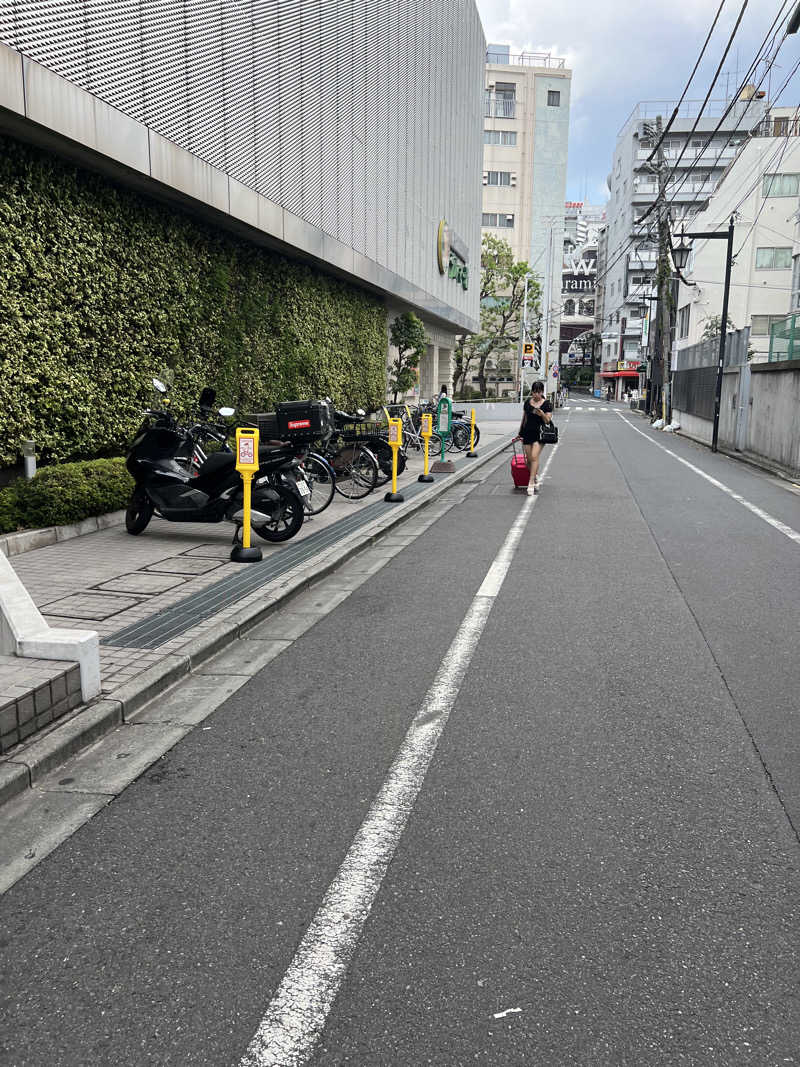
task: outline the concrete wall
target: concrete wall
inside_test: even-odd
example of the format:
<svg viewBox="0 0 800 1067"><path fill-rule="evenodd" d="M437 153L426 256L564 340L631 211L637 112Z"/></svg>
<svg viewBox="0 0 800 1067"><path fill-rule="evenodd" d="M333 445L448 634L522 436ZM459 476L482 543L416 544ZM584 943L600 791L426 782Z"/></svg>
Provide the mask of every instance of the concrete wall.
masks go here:
<svg viewBox="0 0 800 1067"><path fill-rule="evenodd" d="M800 473L800 361L787 361L782 363L752 364L748 367L727 369L723 375L718 442L721 446L779 467L796 476ZM713 421L673 409L674 418L680 423L682 433L710 446L712 442ZM744 395L740 390L740 377L744 374L749 376L749 389L745 379Z"/></svg>
<svg viewBox="0 0 800 1067"><path fill-rule="evenodd" d="M457 331L477 328L482 146L481 111L485 42L474 0L432 5L428 0L406 0L401 4L376 4L368 0L251 0L185 0L181 3L111 0L100 9L94 0L66 0L58 5L12 0L0 6L0 130L66 154L143 190L196 207L217 222L305 258L397 299ZM437 229L444 217L468 247L473 279L467 291L437 268Z"/></svg>
<svg viewBox="0 0 800 1067"><path fill-rule="evenodd" d="M747 451L766 458L795 473L800 473L800 361L787 361L783 363L761 364L752 366L750 423L747 438Z"/></svg>

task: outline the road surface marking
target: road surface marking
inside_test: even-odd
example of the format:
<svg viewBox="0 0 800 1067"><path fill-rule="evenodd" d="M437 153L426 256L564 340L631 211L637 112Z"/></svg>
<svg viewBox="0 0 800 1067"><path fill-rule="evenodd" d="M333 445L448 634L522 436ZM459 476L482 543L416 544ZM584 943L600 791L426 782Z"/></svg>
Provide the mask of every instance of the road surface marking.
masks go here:
<svg viewBox="0 0 800 1067"><path fill-rule="evenodd" d="M618 411L623 421L652 444L674 458L714 486L741 504L758 517L782 533L795 543L800 544L800 534L792 528L749 501L724 484L664 446L634 425Z"/></svg>
<svg viewBox="0 0 800 1067"><path fill-rule="evenodd" d="M264 1017L240 1062L240 1067L300 1067L308 1062L325 1027L327 1018L390 862L411 813L490 612L538 496L526 498L482 584L474 598L405 737L386 778L269 1005ZM555 445L541 472L544 476L559 447Z"/></svg>

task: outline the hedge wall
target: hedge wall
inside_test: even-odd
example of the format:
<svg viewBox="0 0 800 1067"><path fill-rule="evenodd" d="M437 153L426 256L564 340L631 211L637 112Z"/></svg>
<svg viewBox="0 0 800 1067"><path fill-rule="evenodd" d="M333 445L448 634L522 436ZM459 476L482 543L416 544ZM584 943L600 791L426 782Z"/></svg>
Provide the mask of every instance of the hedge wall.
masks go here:
<svg viewBox="0 0 800 1067"><path fill-rule="evenodd" d="M0 466L14 464L22 438L33 438L44 461L117 454L123 449L152 398L151 377L171 379L174 408L187 410L205 384L216 386L219 404L229 404L242 412L271 409L278 400L329 394L342 404L376 404L384 399L387 343L384 306L368 293L306 266L222 233L183 214L7 137L0 140Z"/></svg>

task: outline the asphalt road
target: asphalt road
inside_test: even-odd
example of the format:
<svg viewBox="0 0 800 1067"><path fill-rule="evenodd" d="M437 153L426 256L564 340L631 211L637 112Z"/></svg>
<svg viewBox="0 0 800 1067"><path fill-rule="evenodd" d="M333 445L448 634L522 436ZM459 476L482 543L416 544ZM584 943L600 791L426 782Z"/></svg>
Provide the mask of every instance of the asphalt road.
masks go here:
<svg viewBox="0 0 800 1067"><path fill-rule="evenodd" d="M272 1057L261 1062L330 1065L529 1065L799 1064L800 740L800 542L800 494L760 472L649 428L643 419L587 407L557 414L563 437L536 503L510 491L507 458L459 504L420 534L266 667L120 796L8 892L0 902L4 966L3 1062L16 1067L239 1064L395 760L487 572L524 508L530 515L457 691L452 709L383 876L363 910L363 922L318 1043L305 1059ZM742 499L713 486L676 456L707 472ZM785 525L779 530L741 500ZM318 956L320 975L334 965Z"/></svg>

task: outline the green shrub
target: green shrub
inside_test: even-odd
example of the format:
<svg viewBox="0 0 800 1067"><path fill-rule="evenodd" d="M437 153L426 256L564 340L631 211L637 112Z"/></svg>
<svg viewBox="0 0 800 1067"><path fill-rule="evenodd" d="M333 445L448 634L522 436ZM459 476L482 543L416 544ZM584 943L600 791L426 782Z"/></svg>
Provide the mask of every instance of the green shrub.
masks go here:
<svg viewBox="0 0 800 1067"><path fill-rule="evenodd" d="M187 215L6 136L0 136L0 407L0 465L14 464L21 439L32 439L45 463L121 453L153 400L151 377L172 381L172 404L180 415L193 410L203 385L216 387L220 404L233 405L242 414L273 409L276 401L328 395L344 407L377 405L385 398L387 341L385 308L379 298L315 268L228 235Z"/></svg>
<svg viewBox="0 0 800 1067"><path fill-rule="evenodd" d="M20 528L32 529L78 522L86 518L120 510L126 506L133 487L133 481L125 468L124 459L102 459L41 468L31 481L19 480L0 491L0 533L11 532Z"/></svg>
<svg viewBox="0 0 800 1067"><path fill-rule="evenodd" d="M11 532L17 529L20 524L19 517L17 488L19 483L14 482L0 490L0 534Z"/></svg>

